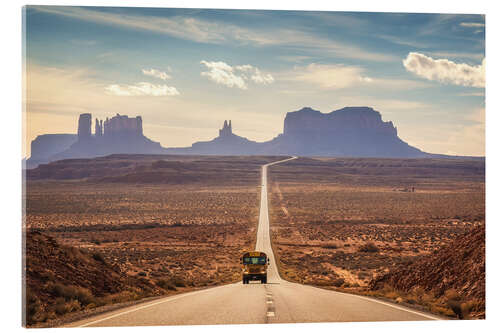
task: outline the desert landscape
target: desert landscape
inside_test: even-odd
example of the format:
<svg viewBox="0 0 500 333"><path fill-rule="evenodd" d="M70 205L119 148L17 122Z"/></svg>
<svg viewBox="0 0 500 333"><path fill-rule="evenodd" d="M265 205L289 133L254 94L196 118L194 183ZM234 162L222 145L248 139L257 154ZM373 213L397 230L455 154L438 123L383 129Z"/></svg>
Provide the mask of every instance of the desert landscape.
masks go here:
<svg viewBox="0 0 500 333"><path fill-rule="evenodd" d="M471 318L484 316L484 234L485 204L484 161L459 159L420 159L301 158L287 163L270 167L271 189L271 226L274 248L278 256L282 276L291 281L346 291L383 297L412 304L420 304L427 310L449 316L463 316L466 311ZM456 260L448 263L450 267L437 270L435 256L439 257L441 249L459 237L473 232L477 241L464 244L458 242L454 249L447 249L447 256L466 257L471 252L482 253L482 260L462 262ZM423 261L419 270L396 274L418 260ZM395 282L413 275L415 281L405 287ZM426 281L424 277L429 270L434 273L434 281ZM457 267L468 270L467 277L456 271ZM458 301L464 309L454 307L449 304ZM443 283L435 281L449 274ZM395 279L387 277L389 273L399 277Z"/></svg>
<svg viewBox="0 0 500 333"><path fill-rule="evenodd" d="M237 281L241 280L239 258L243 250L253 249L258 218L260 165L281 158L276 157L187 157L114 155L103 158L59 161L28 171L26 186L26 228L28 235L27 244L38 240L37 249L27 253L27 283L28 301L38 305L29 322L35 324L60 317L65 314L111 303L129 301L151 296L163 295ZM56 291L50 292L53 282L66 286L83 287L78 275L86 275L84 269L72 279L63 273L65 265L80 266L66 262L66 254L48 266L40 264L40 247L65 248L70 253L83 251L92 265L94 256L123 276L140 280L142 284L131 289L124 288L91 291L93 283L86 281L84 290L97 300L83 303L76 297L62 297Z"/></svg>
<svg viewBox="0 0 500 333"><path fill-rule="evenodd" d="M254 247L259 210L260 166L284 157L221 157L141 155L112 155L107 157L57 161L28 171L26 185L27 281L28 323L33 326L47 326L117 304L124 304L153 297L235 282L241 280L239 258L242 252ZM272 240L281 276L290 281L353 293L375 296L414 306L449 317L484 318L484 217L485 205L484 161L476 159L299 158L270 168L270 216ZM108 271L113 283L98 283L92 271ZM466 276L456 271L457 267L468 268ZM476 253L474 259L465 251ZM412 275L417 281L408 281ZM442 258L456 259L448 262Z"/></svg>
<svg viewBox="0 0 500 333"><path fill-rule="evenodd" d="M146 7L101 7L25 5L16 15L22 14L22 73L23 83L22 116L22 185L22 327L100 327L348 322L409 322L454 319L486 319L485 263L486 33L485 10L440 13L434 10L383 12L277 8L245 9ZM253 260L253 264L241 259L245 251Z"/></svg>

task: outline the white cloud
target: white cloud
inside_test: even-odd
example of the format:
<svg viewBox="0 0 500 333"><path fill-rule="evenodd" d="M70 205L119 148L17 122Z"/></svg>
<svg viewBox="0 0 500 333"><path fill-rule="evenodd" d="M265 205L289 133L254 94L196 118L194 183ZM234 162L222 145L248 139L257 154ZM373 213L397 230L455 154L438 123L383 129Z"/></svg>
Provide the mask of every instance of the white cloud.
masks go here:
<svg viewBox="0 0 500 333"><path fill-rule="evenodd" d="M373 82L371 78L363 76L364 69L356 66L347 66L340 64L326 65L313 63L303 67L296 67L292 73L290 78L295 81L313 84L325 90L336 90L351 87L363 83L368 83Z"/></svg>
<svg viewBox="0 0 500 333"><path fill-rule="evenodd" d="M470 27L475 28L485 27L485 24L483 23L477 23L467 22L463 22L459 24L461 25L460 26L466 27Z"/></svg>
<svg viewBox="0 0 500 333"><path fill-rule="evenodd" d="M474 66L462 63L459 64L446 59L434 59L423 54L414 52L410 52L407 57L403 60L403 64L406 70L429 80L458 85L485 88L485 58L480 65Z"/></svg>
<svg viewBox="0 0 500 333"><path fill-rule="evenodd" d="M109 94L119 96L153 96L157 97L162 96L172 96L179 95L178 90L174 87L170 87L166 85L156 85L146 82L140 82L135 85L121 85L113 84L104 88Z"/></svg>
<svg viewBox="0 0 500 333"><path fill-rule="evenodd" d="M242 76L238 76L233 72L233 68L227 64L223 62L208 62L203 60L200 63L205 65L210 71L200 73L202 76L206 76L211 80L219 84L225 85L229 87L237 87L241 89L246 90L247 86Z"/></svg>
<svg viewBox="0 0 500 333"><path fill-rule="evenodd" d="M205 72L201 72L201 75L206 77L215 82L230 87L236 87L244 90L248 89L247 82L249 79L246 73L251 74L250 79L254 82L260 84L269 84L274 82L274 78L270 73L264 74L256 67L248 64L246 65L231 66L226 63L221 61L213 62L202 60L200 63L206 66L210 70Z"/></svg>
<svg viewBox="0 0 500 333"><path fill-rule="evenodd" d="M255 68L255 72L251 77L252 81L253 81L256 83L265 84L269 84L274 82L274 79L272 75L268 73L269 74L262 74L259 69Z"/></svg>
<svg viewBox="0 0 500 333"><path fill-rule="evenodd" d="M251 71L254 67L250 65L246 64L248 65L242 65L236 66L234 67L237 71L238 70L245 72Z"/></svg>
<svg viewBox="0 0 500 333"><path fill-rule="evenodd" d="M163 72L155 69L145 70L147 69L142 69L142 73L145 75L154 77L162 80L166 80L171 78L172 77L165 72Z"/></svg>

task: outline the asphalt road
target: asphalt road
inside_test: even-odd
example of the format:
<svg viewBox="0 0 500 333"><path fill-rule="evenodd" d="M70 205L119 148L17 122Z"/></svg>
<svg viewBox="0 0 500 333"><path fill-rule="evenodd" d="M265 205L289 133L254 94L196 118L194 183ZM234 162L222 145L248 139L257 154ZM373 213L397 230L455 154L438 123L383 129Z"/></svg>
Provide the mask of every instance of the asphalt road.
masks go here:
<svg viewBox="0 0 500 333"><path fill-rule="evenodd" d="M280 161L262 166L262 179L260 213L257 235L256 250L266 252L270 258L270 265L268 273L268 285L255 282L245 285L238 283L172 296L107 313L68 325L72 327L103 326L146 326L169 325L283 323L372 321L413 321L442 319L435 316L372 298L336 292L289 282L280 279L270 241L267 190L267 167L290 159Z"/></svg>

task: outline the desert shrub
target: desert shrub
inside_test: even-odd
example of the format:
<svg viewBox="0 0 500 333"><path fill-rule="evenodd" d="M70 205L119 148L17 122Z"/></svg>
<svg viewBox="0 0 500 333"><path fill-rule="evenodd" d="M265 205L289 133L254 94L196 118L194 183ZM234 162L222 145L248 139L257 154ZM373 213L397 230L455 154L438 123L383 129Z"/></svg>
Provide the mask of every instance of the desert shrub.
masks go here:
<svg viewBox="0 0 500 333"><path fill-rule="evenodd" d="M447 301L452 300L459 301L461 298L457 291L453 289L450 289L445 291L445 297Z"/></svg>
<svg viewBox="0 0 500 333"><path fill-rule="evenodd" d="M321 247L328 249L337 249L339 247L338 244L331 242L333 243L327 243Z"/></svg>
<svg viewBox="0 0 500 333"><path fill-rule="evenodd" d="M54 307L56 314L61 315L66 313L65 301L64 298L57 298L55 303Z"/></svg>
<svg viewBox="0 0 500 333"><path fill-rule="evenodd" d="M375 243L371 242L367 242L358 248L358 251L361 252L374 253L379 252L379 249Z"/></svg>
<svg viewBox="0 0 500 333"><path fill-rule="evenodd" d="M178 276L173 276L171 280L173 284L177 287L186 287L186 283L184 279L183 278Z"/></svg>
<svg viewBox="0 0 500 333"><path fill-rule="evenodd" d="M29 290L27 290L26 293L26 323L29 325L35 323L40 320L40 313L42 310L41 303L39 299Z"/></svg>
<svg viewBox="0 0 500 333"><path fill-rule="evenodd" d="M168 290L177 290L177 289L172 281L165 279L161 279L157 281L156 284L157 285L163 289Z"/></svg>
<svg viewBox="0 0 500 333"><path fill-rule="evenodd" d="M463 312L462 304L460 301L454 300L448 300L447 303L450 308L456 316L460 319L464 319L465 315L464 310Z"/></svg>
<svg viewBox="0 0 500 333"><path fill-rule="evenodd" d="M470 306L466 305L463 301L462 303L461 297L456 290L452 289L445 291L445 297L447 301L446 302L448 306L459 319L465 319L468 315L470 310Z"/></svg>
<svg viewBox="0 0 500 333"><path fill-rule="evenodd" d="M82 288L77 288L76 295L76 299L83 305L87 305L92 303L95 301L95 297L93 295L88 289Z"/></svg>
<svg viewBox="0 0 500 333"><path fill-rule="evenodd" d="M121 303L140 299L141 295L135 291L130 290L126 290L119 293L109 295L96 299L96 303L94 304L89 305L91 306L100 306L108 304Z"/></svg>
<svg viewBox="0 0 500 333"><path fill-rule="evenodd" d="M47 286L47 291L57 298L61 298L68 301L71 300L78 300L81 304L86 305L94 302L96 300L92 294L88 289L71 285L67 286L60 283L49 283Z"/></svg>
<svg viewBox="0 0 500 333"><path fill-rule="evenodd" d="M372 275L369 273L365 271L360 271L359 273L358 271L357 277L360 279L364 279L371 278Z"/></svg>
<svg viewBox="0 0 500 333"><path fill-rule="evenodd" d="M76 300L72 300L67 302L62 298L57 298L54 306L54 310L56 314L61 315L71 312L77 311L81 309L81 307L80 303Z"/></svg>
<svg viewBox="0 0 500 333"><path fill-rule="evenodd" d="M103 255L100 252L96 252L92 254L92 258L97 261L104 263L106 263Z"/></svg>
<svg viewBox="0 0 500 333"><path fill-rule="evenodd" d="M44 282L47 281L51 281L55 279L55 276L53 272L49 271L45 271L41 273L40 272L40 277Z"/></svg>
<svg viewBox="0 0 500 333"><path fill-rule="evenodd" d="M143 277L147 275L147 273L143 271L142 271L138 273L138 275Z"/></svg>
<svg viewBox="0 0 500 333"><path fill-rule="evenodd" d="M66 286L60 283L56 283L50 282L47 285L47 291L56 297L61 297L65 299L73 298L76 294L75 292L74 294L74 289L69 286Z"/></svg>
<svg viewBox="0 0 500 333"><path fill-rule="evenodd" d="M339 287L343 285L345 281L343 278L338 278L334 280L333 280L331 284L336 287Z"/></svg>

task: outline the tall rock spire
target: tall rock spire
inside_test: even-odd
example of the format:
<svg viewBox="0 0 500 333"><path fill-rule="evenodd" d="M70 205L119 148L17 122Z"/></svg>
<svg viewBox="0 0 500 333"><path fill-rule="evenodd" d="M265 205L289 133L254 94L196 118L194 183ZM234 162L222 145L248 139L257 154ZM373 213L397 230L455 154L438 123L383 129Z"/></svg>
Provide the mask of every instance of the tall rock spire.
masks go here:
<svg viewBox="0 0 500 333"><path fill-rule="evenodd" d="M78 124L78 141L82 141L90 139L91 135L91 129L92 117L90 113L83 113L85 114L80 114Z"/></svg>
<svg viewBox="0 0 500 333"><path fill-rule="evenodd" d="M232 135L232 129L231 120L229 120L229 124L227 120L225 120L223 126L223 128L219 130L219 135L220 137L224 137Z"/></svg>

